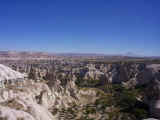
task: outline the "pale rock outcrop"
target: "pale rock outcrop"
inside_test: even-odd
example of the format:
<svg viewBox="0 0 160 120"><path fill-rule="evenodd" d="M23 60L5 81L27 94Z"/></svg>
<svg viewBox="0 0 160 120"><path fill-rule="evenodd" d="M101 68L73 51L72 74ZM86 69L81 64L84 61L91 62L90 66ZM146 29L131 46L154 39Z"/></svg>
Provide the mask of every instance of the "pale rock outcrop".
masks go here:
<svg viewBox="0 0 160 120"><path fill-rule="evenodd" d="M16 120L20 119L27 120L36 120L33 116L26 112L19 110L17 110L7 107L0 106L0 119L4 120L2 119L9 120Z"/></svg>
<svg viewBox="0 0 160 120"><path fill-rule="evenodd" d="M55 119L52 114L48 111L49 105L51 105L51 100L47 99L48 97L49 99L48 94L52 92L50 90L49 88L46 84L42 83L36 83L32 85L33 84L27 83L22 87L18 86L14 86L14 88L1 88L0 91L0 118L7 120L15 120L19 119L30 120L53 120ZM0 65L0 79L1 81L10 80L22 79L24 80L25 75L24 75L9 68L3 65Z"/></svg>
<svg viewBox="0 0 160 120"><path fill-rule="evenodd" d="M46 92L43 92L44 90L48 92L47 93L49 93L50 92L46 90L45 86L48 86L44 84L36 84L33 86L29 86L26 88L22 88L19 92L19 90L6 90L8 89L3 90L3 92L0 96L1 100L0 104L4 107L0 107L0 111L3 111L3 114L0 114L0 117L4 118L6 117L7 119L5 120L17 120L17 118L22 118L25 120L55 120L55 118L48 110L49 107L48 107L51 102L48 98L48 94L46 95ZM4 92L6 94L6 98L4 100L3 96ZM18 109L17 111L17 108L19 106L20 106ZM13 101L13 105L12 103ZM23 92L22 90L23 89ZM38 96L40 97L37 97Z"/></svg>
<svg viewBox="0 0 160 120"><path fill-rule="evenodd" d="M24 74L18 73L20 72L15 71L8 67L1 64L0 65L0 81L9 80L22 79L25 77L27 76Z"/></svg>

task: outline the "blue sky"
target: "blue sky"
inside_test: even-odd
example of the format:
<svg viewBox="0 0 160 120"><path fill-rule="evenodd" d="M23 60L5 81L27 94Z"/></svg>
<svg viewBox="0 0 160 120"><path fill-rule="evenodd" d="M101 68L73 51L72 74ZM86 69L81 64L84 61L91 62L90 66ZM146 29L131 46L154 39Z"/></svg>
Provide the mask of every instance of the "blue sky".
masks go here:
<svg viewBox="0 0 160 120"><path fill-rule="evenodd" d="M94 53L117 54L121 54L129 52L142 55L156 55L160 56L160 6L160 0L0 0L0 50L35 51L60 52L87 53Z"/></svg>

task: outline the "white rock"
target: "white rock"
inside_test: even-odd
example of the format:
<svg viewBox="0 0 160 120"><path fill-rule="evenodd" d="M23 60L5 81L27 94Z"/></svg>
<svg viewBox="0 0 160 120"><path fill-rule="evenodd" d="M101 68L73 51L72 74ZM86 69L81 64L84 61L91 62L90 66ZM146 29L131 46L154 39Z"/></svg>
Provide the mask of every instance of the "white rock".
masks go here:
<svg viewBox="0 0 160 120"><path fill-rule="evenodd" d="M0 81L9 80L22 79L25 77L27 76L24 74L18 73L20 72L15 71L8 67L1 64L0 65Z"/></svg>
<svg viewBox="0 0 160 120"><path fill-rule="evenodd" d="M37 120L35 119L31 116L31 115L26 112L13 109L6 107L4 107L0 106L0 114L1 112L0 117L5 119L8 120L17 120L19 118L20 120L20 118L24 120Z"/></svg>

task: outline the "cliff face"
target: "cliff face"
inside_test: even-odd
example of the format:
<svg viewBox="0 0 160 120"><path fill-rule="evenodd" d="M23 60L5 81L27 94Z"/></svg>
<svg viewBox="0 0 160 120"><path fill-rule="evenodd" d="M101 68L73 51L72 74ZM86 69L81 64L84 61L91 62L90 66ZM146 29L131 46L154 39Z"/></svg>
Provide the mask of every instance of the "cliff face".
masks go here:
<svg viewBox="0 0 160 120"><path fill-rule="evenodd" d="M160 118L160 113L159 115L160 111L160 65L152 64L154 65L149 65L148 68L151 69L154 77L154 81L153 79L151 83L147 85L146 94L146 99L150 107L150 110L153 116Z"/></svg>
<svg viewBox="0 0 160 120"><path fill-rule="evenodd" d="M44 83L44 81L38 82L37 82L33 80L26 80L22 77L20 78L24 80L25 80L23 85L24 86L11 85L10 87L10 83L6 83L7 88L1 88L0 91L0 110L1 112L0 117L1 119L14 120L24 119L25 120L54 120L59 119L58 115L53 116L51 113L53 109L67 107L73 103L79 104L83 101L79 101L80 97L81 99L85 100L86 99L86 103L84 104L87 104L87 100L86 98L82 99L81 97L84 95L89 96L94 98L95 94L94 90L92 91L87 92L82 90L78 90L74 82L75 81L66 81L68 82L64 84L62 80L54 79L49 79L48 84ZM11 79L16 81L21 73L12 70L7 67L3 66L3 72L5 72L4 76L1 76L7 78L5 75L9 75L13 73L14 73L14 78ZM47 78L47 73L46 76Z"/></svg>
<svg viewBox="0 0 160 120"><path fill-rule="evenodd" d="M43 107L37 103L36 99L37 94L39 94L44 90L46 90L49 94L49 89L46 88L48 88L47 85L43 85L43 87L41 84L37 85L33 85L28 81L24 81L27 80L23 77L27 77L26 76L7 67L3 65L0 65L0 75L1 81L5 83L4 88L2 88L2 84L1 83L0 94L0 113L1 111L0 118L3 120L17 120L21 119L28 120L42 120L40 119L47 120L53 120L54 117L52 115L48 110L47 108ZM22 83L23 81L23 86L19 86L19 85L17 82L20 78ZM35 88L39 87L38 88L38 89ZM7 81L12 81L10 82Z"/></svg>
<svg viewBox="0 0 160 120"><path fill-rule="evenodd" d="M27 72L29 78L25 82L22 87L15 86L4 88L0 90L0 110L2 114L0 114L0 118L5 118L9 120L19 119L32 120L60 120L64 118L66 120L71 118L76 119L85 119L86 117L99 120L99 119L103 120L104 119L120 120L124 118L128 118L128 120L134 120L136 116L137 112L136 111L134 116L121 110L122 108L124 109L126 105L119 105L119 101L116 101L118 95L119 97L127 95L131 97L131 101L137 105L137 102L144 103L149 105L151 114L154 116L159 117L159 103L160 97L159 93L160 87L160 75L158 65L152 65L140 64L128 63L108 64L78 63L75 64L71 63L57 63L59 64L54 63L44 64L26 64L23 70ZM142 94L139 94L139 92L135 92L136 93L135 97L132 97L132 93L128 90L134 91L133 92L137 90L137 86L139 88L143 87ZM115 85L119 85L124 88L114 88ZM126 97L122 98L122 100L126 100ZM15 72L13 72L17 74L18 75L21 73ZM140 118L145 118L144 116L140 116ZM72 115L69 113L72 111ZM16 67L19 68L18 64ZM9 71L14 71L9 69Z"/></svg>

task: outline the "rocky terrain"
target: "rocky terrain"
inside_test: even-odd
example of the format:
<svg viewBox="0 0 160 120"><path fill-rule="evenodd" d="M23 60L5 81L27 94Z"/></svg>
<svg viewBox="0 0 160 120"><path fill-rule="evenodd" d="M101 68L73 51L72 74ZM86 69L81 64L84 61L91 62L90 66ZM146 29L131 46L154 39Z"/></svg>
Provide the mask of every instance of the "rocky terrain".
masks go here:
<svg viewBox="0 0 160 120"><path fill-rule="evenodd" d="M0 65L0 81L6 81L3 88L0 88L0 120L69 120L140 120L150 118L154 118L159 119L160 117L160 73L160 64L154 63L138 62L113 62L85 61L79 61L64 58L60 60L12 60L0 61L4 65ZM19 74L21 77L21 83L14 82L19 78ZM11 80L13 82L7 82Z"/></svg>

